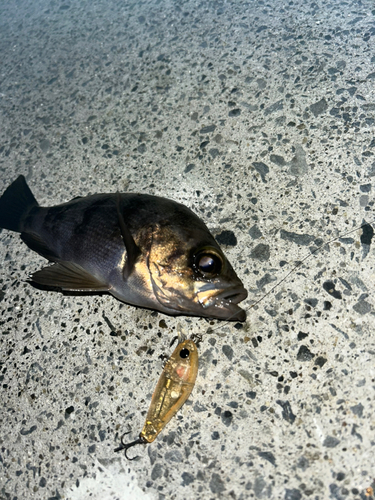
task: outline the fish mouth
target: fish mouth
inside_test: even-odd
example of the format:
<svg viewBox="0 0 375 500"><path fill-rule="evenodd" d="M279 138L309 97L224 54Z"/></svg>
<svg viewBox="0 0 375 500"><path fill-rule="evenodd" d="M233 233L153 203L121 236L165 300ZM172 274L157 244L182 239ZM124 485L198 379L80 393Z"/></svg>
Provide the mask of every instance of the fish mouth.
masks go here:
<svg viewBox="0 0 375 500"><path fill-rule="evenodd" d="M197 293L198 301L205 311L204 316L219 319L224 319L228 321L237 321L244 322L246 319L246 312L237 305L239 303L248 297L248 292L241 286L235 288L225 289L217 293L210 293L218 290L210 286L205 285Z"/></svg>
<svg viewBox="0 0 375 500"><path fill-rule="evenodd" d="M230 290L225 290L216 296L217 298L221 298L232 303L237 304L242 301L248 296L248 292L242 287L237 287L239 288Z"/></svg>

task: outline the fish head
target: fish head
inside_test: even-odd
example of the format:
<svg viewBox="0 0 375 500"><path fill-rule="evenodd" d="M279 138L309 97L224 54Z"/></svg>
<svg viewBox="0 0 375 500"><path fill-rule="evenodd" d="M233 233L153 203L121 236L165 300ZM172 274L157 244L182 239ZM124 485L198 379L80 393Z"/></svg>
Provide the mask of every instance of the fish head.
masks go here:
<svg viewBox="0 0 375 500"><path fill-rule="evenodd" d="M245 321L247 313L237 305L247 297L247 292L220 247L206 227L189 227L173 223L155 225L152 232L152 240L148 256L148 267L155 300L159 303L158 309L172 315L180 314L235 321Z"/></svg>

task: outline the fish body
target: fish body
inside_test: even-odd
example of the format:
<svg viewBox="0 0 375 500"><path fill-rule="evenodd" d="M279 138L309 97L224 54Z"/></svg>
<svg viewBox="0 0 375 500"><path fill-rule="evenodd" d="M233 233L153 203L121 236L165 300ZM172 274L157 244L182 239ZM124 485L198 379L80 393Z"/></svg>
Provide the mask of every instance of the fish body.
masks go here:
<svg viewBox="0 0 375 500"><path fill-rule="evenodd" d="M50 207L42 207L38 205L23 176L19 176L8 188L0 199L0 227L19 232L23 241L32 249L55 264L34 273L31 278L34 283L67 291L94 292L109 292L120 300L132 305L154 309L170 315L190 315L229 320L244 321L247 315L237 304L247 297L247 293L232 267L206 226L188 207L169 199L144 194L124 193L95 194Z"/></svg>

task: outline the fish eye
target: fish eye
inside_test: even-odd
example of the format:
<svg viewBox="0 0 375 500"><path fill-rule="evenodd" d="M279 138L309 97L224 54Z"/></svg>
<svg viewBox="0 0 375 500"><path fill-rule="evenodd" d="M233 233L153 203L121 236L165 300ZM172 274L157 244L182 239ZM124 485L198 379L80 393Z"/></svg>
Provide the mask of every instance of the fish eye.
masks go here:
<svg viewBox="0 0 375 500"><path fill-rule="evenodd" d="M203 251L194 256L194 261L193 265L195 270L204 277L211 278L216 276L220 273L222 266L222 260L219 255L212 252L207 251Z"/></svg>
<svg viewBox="0 0 375 500"><path fill-rule="evenodd" d="M190 353L189 349L185 348L183 348L180 352L179 354L182 359L185 359L189 357Z"/></svg>

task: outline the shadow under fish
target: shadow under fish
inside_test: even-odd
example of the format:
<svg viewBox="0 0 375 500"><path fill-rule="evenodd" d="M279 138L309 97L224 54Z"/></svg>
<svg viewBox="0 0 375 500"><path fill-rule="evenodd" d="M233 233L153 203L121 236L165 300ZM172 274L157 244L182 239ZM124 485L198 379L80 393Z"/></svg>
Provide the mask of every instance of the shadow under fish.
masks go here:
<svg viewBox="0 0 375 500"><path fill-rule="evenodd" d="M31 275L32 282L38 285L70 292L108 292L120 300L132 305L153 309L171 315L188 315L235 321L245 321L246 313L237 304L247 297L247 292L224 254L204 223L188 208L177 202L156 196L129 193L99 194L75 198L68 202L51 207L39 207L22 174L9 186L0 199L0 227L21 233L22 240L33 250L54 263Z"/></svg>

